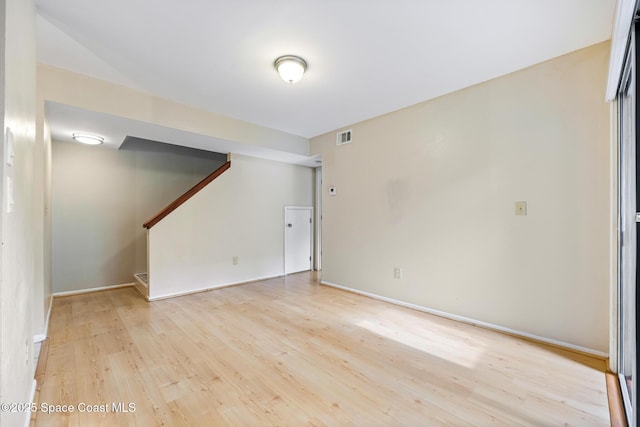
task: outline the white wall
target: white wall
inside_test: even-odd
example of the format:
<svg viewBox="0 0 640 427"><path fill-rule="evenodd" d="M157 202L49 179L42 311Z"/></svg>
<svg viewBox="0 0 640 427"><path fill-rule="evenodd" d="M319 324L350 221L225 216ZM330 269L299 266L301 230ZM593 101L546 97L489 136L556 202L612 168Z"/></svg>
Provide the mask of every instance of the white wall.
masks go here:
<svg viewBox="0 0 640 427"><path fill-rule="evenodd" d="M233 155L231 168L187 202L149 230L150 299L158 298L226 285L282 275L284 266L284 205L313 206L313 171L309 168L237 155ZM231 259L238 255L238 264L234 266Z"/></svg>
<svg viewBox="0 0 640 427"><path fill-rule="evenodd" d="M609 43L603 43L412 107L351 126L355 140L350 145L335 146L335 131L312 139L312 154L323 154L323 280L340 285L607 353L608 349L609 191L609 109L604 100ZM514 216L515 201L528 201L528 216ZM404 268L403 280L393 279L394 266ZM337 197L327 196L330 185L337 186Z"/></svg>
<svg viewBox="0 0 640 427"><path fill-rule="evenodd" d="M3 40L0 57L4 71L0 87L2 95L2 134L3 148L6 143L4 129L9 126L13 131L15 146L14 166L7 166L2 153L1 195L5 196L7 176L13 180L15 206L9 215L3 202L0 226L2 256L0 294L0 401L4 403L17 402L29 402L33 385L34 361L32 316L35 276L34 249L42 244L42 238L34 230L35 215L34 204L34 159L36 107L35 8L33 0L4 0L0 7ZM0 426L23 426L30 414L0 411Z"/></svg>

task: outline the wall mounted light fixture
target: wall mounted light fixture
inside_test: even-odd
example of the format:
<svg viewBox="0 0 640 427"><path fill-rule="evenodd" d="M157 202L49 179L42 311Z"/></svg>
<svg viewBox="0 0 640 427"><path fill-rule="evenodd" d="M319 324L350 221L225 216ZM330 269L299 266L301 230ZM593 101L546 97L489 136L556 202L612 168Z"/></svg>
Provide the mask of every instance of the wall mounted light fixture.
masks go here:
<svg viewBox="0 0 640 427"><path fill-rule="evenodd" d="M99 136L87 134L77 133L73 133L72 135L74 140L81 143L91 145L99 145L103 143L104 142L104 138Z"/></svg>
<svg viewBox="0 0 640 427"><path fill-rule="evenodd" d="M290 55L286 55L280 57L275 60L274 65L280 76L285 82L292 84L298 82L302 77L307 67L307 63L301 57Z"/></svg>

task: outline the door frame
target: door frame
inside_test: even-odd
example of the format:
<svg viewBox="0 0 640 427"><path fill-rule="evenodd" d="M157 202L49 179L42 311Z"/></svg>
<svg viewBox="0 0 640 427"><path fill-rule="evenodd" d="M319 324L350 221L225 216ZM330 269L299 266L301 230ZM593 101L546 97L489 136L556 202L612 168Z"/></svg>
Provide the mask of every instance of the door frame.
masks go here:
<svg viewBox="0 0 640 427"><path fill-rule="evenodd" d="M638 419L638 366L639 360L637 336L635 332L638 328L640 320L638 311L640 295L637 291L640 280L638 272L640 249L640 230L636 219L640 206L640 169L640 154L637 128L638 122L639 102L637 86L640 75L637 65L636 49L639 43L638 23L634 23L631 28L629 42L622 69L616 103L617 130L616 135L617 167L617 229L618 241L616 246L617 254L617 272L615 298L614 318L611 322L616 323L612 355L613 362L610 367L618 374L624 407L627 419L630 425L635 425ZM625 375L630 372L632 379L631 396L628 392Z"/></svg>
<svg viewBox="0 0 640 427"><path fill-rule="evenodd" d="M294 274L292 273L287 273L286 267L287 249L287 229L286 225L287 221L287 212L290 210L306 210L310 211L310 216L311 220L310 227L310 254L311 258L309 266L310 266L310 270L313 270L314 262L314 228L315 224L314 213L314 206L306 206L284 205L283 226L283 275Z"/></svg>
<svg viewBox="0 0 640 427"><path fill-rule="evenodd" d="M314 256L314 268L317 272L321 270L322 256L322 202L323 204L322 195L322 167L320 166L315 169L315 222L315 240L313 258Z"/></svg>

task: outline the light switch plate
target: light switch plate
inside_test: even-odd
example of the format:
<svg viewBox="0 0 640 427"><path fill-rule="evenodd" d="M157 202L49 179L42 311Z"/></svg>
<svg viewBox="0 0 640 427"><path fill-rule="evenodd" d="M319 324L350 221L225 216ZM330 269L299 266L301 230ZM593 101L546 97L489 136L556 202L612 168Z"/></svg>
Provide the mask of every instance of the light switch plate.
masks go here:
<svg viewBox="0 0 640 427"><path fill-rule="evenodd" d="M518 216L526 216L527 214L527 202L525 201L517 201L519 202L515 202L515 215Z"/></svg>
<svg viewBox="0 0 640 427"><path fill-rule="evenodd" d="M11 129L7 126L5 136L5 157L7 165L12 166L14 158L14 138Z"/></svg>
<svg viewBox="0 0 640 427"><path fill-rule="evenodd" d="M329 195L332 196L336 196L337 192L337 191L335 186L331 186L330 188L329 186Z"/></svg>
<svg viewBox="0 0 640 427"><path fill-rule="evenodd" d="M9 214L13 212L14 202L13 185L13 181L11 177L6 177L6 198L5 202L6 206L6 212Z"/></svg>

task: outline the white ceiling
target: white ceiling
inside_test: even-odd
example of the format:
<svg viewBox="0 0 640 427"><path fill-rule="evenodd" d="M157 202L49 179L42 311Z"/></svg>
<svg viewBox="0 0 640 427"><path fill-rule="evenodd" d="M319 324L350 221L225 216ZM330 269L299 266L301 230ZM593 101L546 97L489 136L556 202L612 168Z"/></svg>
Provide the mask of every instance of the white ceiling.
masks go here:
<svg viewBox="0 0 640 427"><path fill-rule="evenodd" d="M107 80L196 107L308 138L476 84L611 38L615 0L191 0L37 0L38 61ZM280 80L273 67L273 60L286 53L302 56L310 65L301 82L291 86Z"/></svg>

